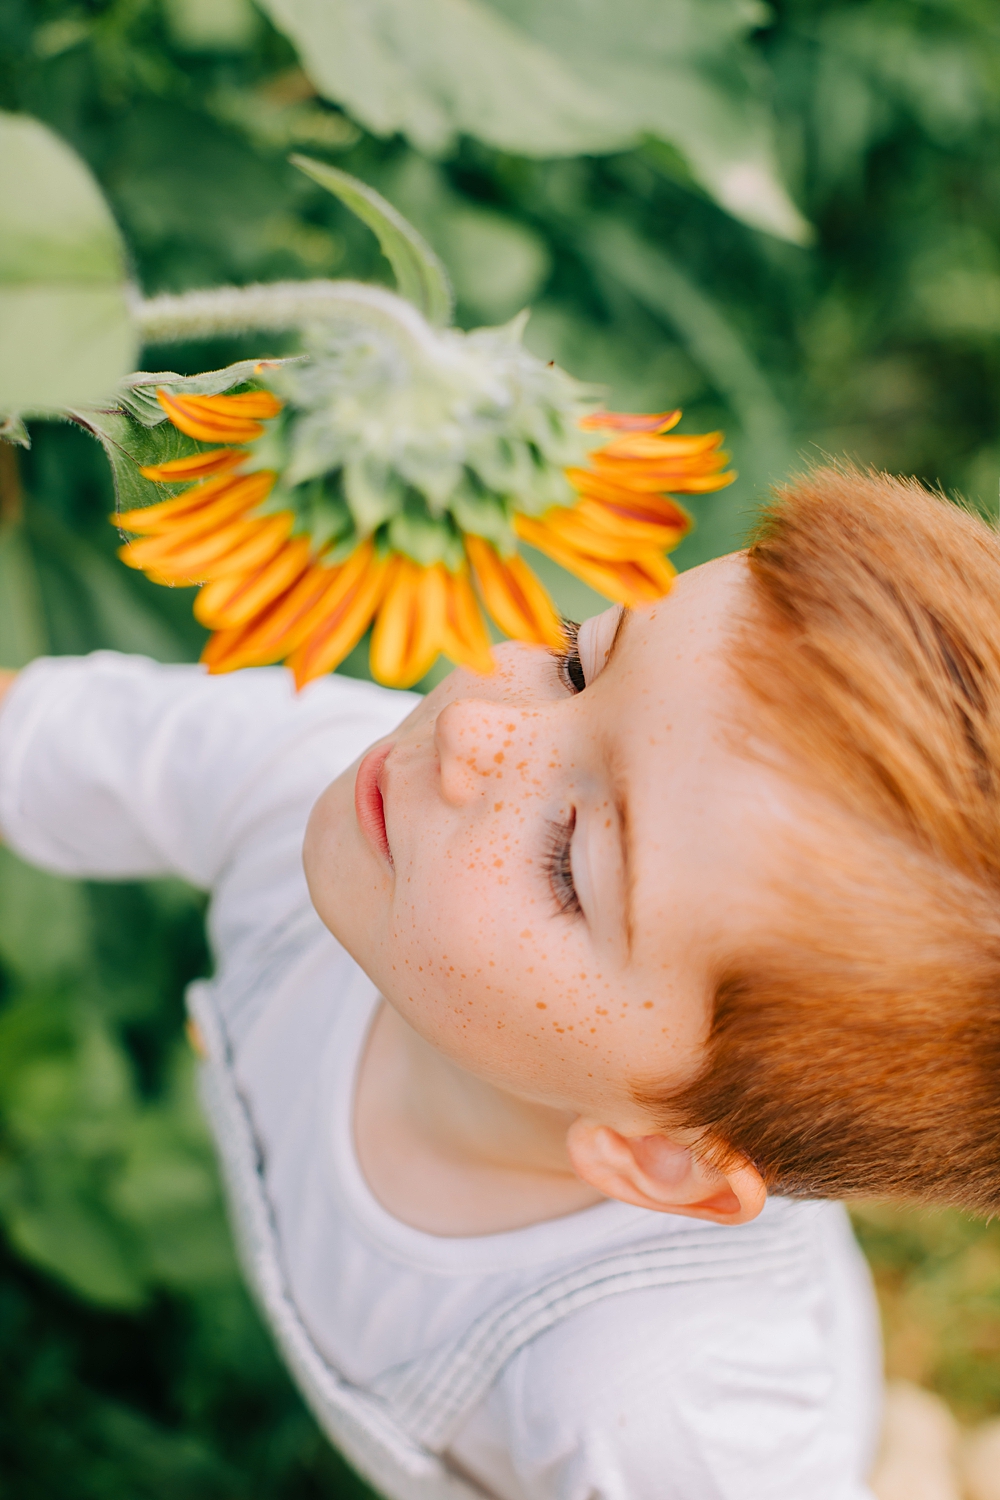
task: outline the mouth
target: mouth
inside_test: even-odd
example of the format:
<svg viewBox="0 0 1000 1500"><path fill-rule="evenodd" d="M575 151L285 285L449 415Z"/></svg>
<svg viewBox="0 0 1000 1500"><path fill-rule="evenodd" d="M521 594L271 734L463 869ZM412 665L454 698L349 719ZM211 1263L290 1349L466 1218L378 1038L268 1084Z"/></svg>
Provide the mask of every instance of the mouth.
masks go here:
<svg viewBox="0 0 1000 1500"><path fill-rule="evenodd" d="M372 748L363 758L357 772L355 784L355 810L359 827L375 853L391 867L394 863L387 835L383 795L380 783L384 764L392 748L392 744L380 744Z"/></svg>

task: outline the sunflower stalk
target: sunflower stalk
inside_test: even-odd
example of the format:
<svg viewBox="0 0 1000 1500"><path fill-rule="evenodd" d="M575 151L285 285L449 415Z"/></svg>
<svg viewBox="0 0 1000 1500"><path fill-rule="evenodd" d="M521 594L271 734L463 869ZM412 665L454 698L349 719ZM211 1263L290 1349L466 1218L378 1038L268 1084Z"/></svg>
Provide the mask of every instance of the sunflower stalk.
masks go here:
<svg viewBox="0 0 1000 1500"><path fill-rule="evenodd" d="M402 349L408 339L419 341L419 316L409 304L380 288L349 281L313 280L256 284L243 287L222 287L134 300L131 309L142 340L147 344L162 344L263 331L279 332L299 330L319 321L366 324L396 333ZM407 311L415 314L412 323L405 317Z"/></svg>

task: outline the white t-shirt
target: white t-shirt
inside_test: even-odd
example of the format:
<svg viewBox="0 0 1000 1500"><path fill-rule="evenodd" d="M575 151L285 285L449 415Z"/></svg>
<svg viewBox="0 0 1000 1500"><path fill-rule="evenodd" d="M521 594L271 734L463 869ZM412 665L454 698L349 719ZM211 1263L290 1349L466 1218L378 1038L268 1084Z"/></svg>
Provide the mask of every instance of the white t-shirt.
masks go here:
<svg viewBox="0 0 1000 1500"><path fill-rule="evenodd" d="M0 716L0 829L25 858L69 876L123 878L176 874L211 892L210 935L218 969L213 984L240 1092L252 1120L288 1288L302 1322L327 1362L357 1387L377 1390L391 1372L461 1334L487 1308L606 1251L666 1243L690 1222L612 1202L510 1233L464 1238L441 1238L407 1227L378 1205L361 1174L352 1138L354 1079L378 998L370 981L324 928L310 905L301 865L302 838L310 807L329 781L408 712L414 697L338 677L323 679L296 696L283 669L265 669L211 679L200 669L100 653L89 658L41 660L21 674ZM489 1494L511 1500L863 1500L880 1407L880 1353L870 1280L839 1205L779 1203L764 1210L805 1222L818 1248L812 1274L796 1284L763 1274L621 1292L573 1313L515 1353L449 1442L446 1458Z"/></svg>

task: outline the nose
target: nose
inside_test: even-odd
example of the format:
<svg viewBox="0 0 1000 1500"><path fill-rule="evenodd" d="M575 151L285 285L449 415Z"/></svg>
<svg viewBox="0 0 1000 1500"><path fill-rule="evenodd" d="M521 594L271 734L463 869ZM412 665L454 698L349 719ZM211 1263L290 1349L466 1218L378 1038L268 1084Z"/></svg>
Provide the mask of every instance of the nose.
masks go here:
<svg viewBox="0 0 1000 1500"><path fill-rule="evenodd" d="M501 703L473 698L455 700L442 709L435 722L434 740L439 762L441 791L445 800L455 806L462 806L495 790L512 758L514 739L521 727L521 712Z"/></svg>

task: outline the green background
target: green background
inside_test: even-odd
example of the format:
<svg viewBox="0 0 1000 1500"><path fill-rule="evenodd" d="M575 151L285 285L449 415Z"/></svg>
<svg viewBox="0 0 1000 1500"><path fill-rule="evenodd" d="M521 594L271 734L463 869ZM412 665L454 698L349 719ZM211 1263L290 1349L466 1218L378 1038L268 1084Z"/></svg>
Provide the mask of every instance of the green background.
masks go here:
<svg viewBox="0 0 1000 1500"><path fill-rule="evenodd" d="M496 1L512 25L530 12L534 38L502 55L490 78L461 98L439 74L450 12L444 0L411 1L428 26L403 36L416 83L408 94L374 52L341 71L329 37L312 55L309 5L270 0L285 35L245 0L1 0L0 107L41 118L87 160L112 205L144 294L222 283L336 275L389 280L371 233L285 160L294 149L329 160L373 184L414 221L452 270L463 325L502 321L530 302L529 344L579 377L607 384L611 404L628 410L685 406L684 431L724 426L741 478L730 490L694 503L699 525L676 557L683 567L738 545L757 497L796 466L831 453L917 475L996 516L1000 462L1000 17L992 0L787 0L770 8L721 0L631 0L615 7L570 0ZM59 882L0 854L0 1487L21 1500L348 1496L362 1489L319 1436L281 1369L236 1276L181 1032L183 983L207 969L200 898L168 881L140 887ZM30 453L0 443L0 662L108 646L191 660L201 644L186 591L157 589L115 563L109 475L97 444L66 424L33 422ZM1000 1411L1000 1229L961 1218L871 1205L857 1216L884 1298L890 1369L938 1388L966 1421ZM771 112L775 158L803 221L779 195L765 212L736 190L727 163ZM191 372L285 347L262 338L144 351L144 367ZM361 0L359 14L401 13L389 0ZM566 588L562 601L580 610L587 598ZM785 239L752 227L764 217Z"/></svg>

